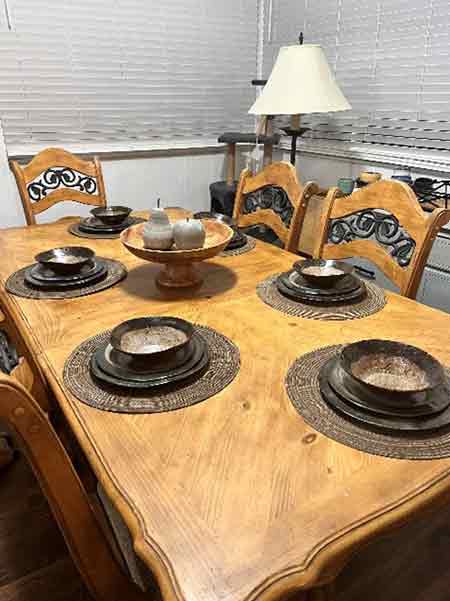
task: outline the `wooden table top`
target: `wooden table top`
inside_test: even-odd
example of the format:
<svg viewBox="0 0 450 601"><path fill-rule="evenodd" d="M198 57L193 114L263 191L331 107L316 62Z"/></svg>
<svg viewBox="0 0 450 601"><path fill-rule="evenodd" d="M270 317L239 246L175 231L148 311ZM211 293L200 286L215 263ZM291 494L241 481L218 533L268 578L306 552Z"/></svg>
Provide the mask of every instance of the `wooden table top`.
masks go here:
<svg viewBox="0 0 450 601"><path fill-rule="evenodd" d="M308 588L330 580L360 543L447 497L450 486L450 460L414 461L388 459L353 450L310 429L292 407L284 387L285 374L296 357L322 346L372 337L395 339L422 347L445 363L450 364L450 316L388 292L388 304L380 313L364 319L341 322L322 322L285 316L262 303L255 293L256 284L270 274L290 268L294 256L259 241L255 250L241 256L216 258L200 265L206 281L195 292L159 290L153 283L158 266L141 261L127 252L118 240L91 240L75 238L67 233L68 221L53 224L5 230L0 233L0 282L5 303L19 322L95 472L131 530L137 554L154 570L165 598L194 601L272 599L301 585ZM63 364L73 349L87 338L128 318L158 314L179 316L216 329L235 341L241 352L241 371L231 384L213 398L183 410L153 415L128 415L103 412L84 405L65 391L62 381ZM121 284L100 293L76 299L39 301L6 295L2 286L11 272L30 263L39 250L70 244L90 246L98 255L116 258L127 264L129 275Z"/></svg>

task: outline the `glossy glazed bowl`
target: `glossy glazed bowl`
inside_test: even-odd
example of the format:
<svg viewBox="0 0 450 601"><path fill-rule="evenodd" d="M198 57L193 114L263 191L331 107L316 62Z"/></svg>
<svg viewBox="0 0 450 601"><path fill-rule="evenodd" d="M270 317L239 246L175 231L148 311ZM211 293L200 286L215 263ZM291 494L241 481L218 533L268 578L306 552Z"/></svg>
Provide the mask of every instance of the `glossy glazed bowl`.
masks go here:
<svg viewBox="0 0 450 601"><path fill-rule="evenodd" d="M101 222L106 225L117 225L125 221L133 209L123 206L109 206L107 207L97 207L91 210L90 213Z"/></svg>
<svg viewBox="0 0 450 601"><path fill-rule="evenodd" d="M185 320L173 317L145 317L127 320L114 328L111 333L110 344L118 358L122 357L125 363L132 366L134 362L136 368L141 370L144 365L151 367L166 365L170 367L175 363L176 358L182 359L194 333L194 328L192 324Z"/></svg>
<svg viewBox="0 0 450 601"><path fill-rule="evenodd" d="M227 215L221 213L213 212L201 211L193 214L193 218L202 220L205 219L212 219L228 225L233 228L237 227L236 221L231 217Z"/></svg>
<svg viewBox="0 0 450 601"><path fill-rule="evenodd" d="M296 272L300 274L313 288L331 288L347 275L352 274L354 267L350 264L342 261L318 259L310 259L312 260L299 261L295 262L293 266Z"/></svg>
<svg viewBox="0 0 450 601"><path fill-rule="evenodd" d="M360 392L366 390L379 395L380 399L386 398L394 401L405 402L409 395L414 395L421 392L428 392L446 384L446 377L442 365L431 355L416 347L394 341L373 339L362 341L348 345L341 351L340 365Z"/></svg>
<svg viewBox="0 0 450 601"><path fill-rule="evenodd" d="M93 262L95 255L94 251L85 247L69 246L57 248L42 252L35 256L35 260L44 267L50 269L55 273L63 275L70 275L79 272L83 266Z"/></svg>

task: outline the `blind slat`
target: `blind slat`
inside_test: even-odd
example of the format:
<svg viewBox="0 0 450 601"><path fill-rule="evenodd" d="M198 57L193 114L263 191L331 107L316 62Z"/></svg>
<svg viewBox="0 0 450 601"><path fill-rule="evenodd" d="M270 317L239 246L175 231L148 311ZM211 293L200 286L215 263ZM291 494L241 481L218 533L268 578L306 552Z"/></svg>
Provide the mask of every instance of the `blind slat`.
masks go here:
<svg viewBox="0 0 450 601"><path fill-rule="evenodd" d="M321 44L336 75L337 80L353 107L352 111L327 115L304 115L301 122L312 128L304 137L310 140L332 140L359 143L395 145L427 149L450 150L450 33L448 26L450 15L450 1L444 0L320 0L311 3L306 0L272 0L272 22L268 30L273 32L272 39L267 39L264 47L266 76L268 75L281 45L295 43L295 32L305 30L305 42Z"/></svg>
<svg viewBox="0 0 450 601"><path fill-rule="evenodd" d="M8 0L14 31L2 34L0 17L0 78L0 115L8 147L44 143L64 144L65 140L101 142L111 140L190 137L215 138L226 129L253 129L253 120L246 114L255 96L250 81L255 76L257 33L257 1L253 0L173 0L167 4L155 0L116 2L109 0L80 0L76 3L63 0Z"/></svg>

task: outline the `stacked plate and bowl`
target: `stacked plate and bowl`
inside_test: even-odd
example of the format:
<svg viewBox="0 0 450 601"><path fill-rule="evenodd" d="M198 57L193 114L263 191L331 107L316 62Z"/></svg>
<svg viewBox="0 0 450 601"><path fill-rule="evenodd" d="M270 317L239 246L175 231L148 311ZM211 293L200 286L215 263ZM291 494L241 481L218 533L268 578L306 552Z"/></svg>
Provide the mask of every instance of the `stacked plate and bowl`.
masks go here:
<svg viewBox="0 0 450 601"><path fill-rule="evenodd" d="M367 293L365 284L353 274L353 266L342 261L316 259L295 262L291 270L280 275L277 280L276 284L280 293L292 300L306 304L329 305L340 305L357 302L363 299Z"/></svg>
<svg viewBox="0 0 450 601"><path fill-rule="evenodd" d="M37 262L25 275L25 282L31 287L44 290L61 290L85 287L98 282L106 277L108 270L106 263L95 255L94 251L88 248L75 246L67 246L53 249L40 253L35 258Z"/></svg>
<svg viewBox="0 0 450 601"><path fill-rule="evenodd" d="M108 235L115 234L119 234L125 229L134 223L133 219L130 216L132 209L124 206L109 206L107 207L99 207L95 208L90 211L91 215L87 218L81 219L78 225L78 229L82 232L89 234L103 234Z"/></svg>
<svg viewBox="0 0 450 601"><path fill-rule="evenodd" d="M224 214L219 213L202 211L194 214L193 217L195 219L211 219L225 224L232 228L233 232L233 237L225 248L224 250L227 251L236 250L243 247L247 242L247 237L239 229L237 224L235 220L228 216Z"/></svg>
<svg viewBox="0 0 450 601"><path fill-rule="evenodd" d="M201 337L195 335L194 327L190 322L174 317L145 317L126 321L112 330L109 340L100 346L92 356L90 365L91 373L95 379L110 385L131 389L147 389L184 381L201 375L208 366L209 358L207 345Z"/></svg>
<svg viewBox="0 0 450 601"><path fill-rule="evenodd" d="M345 346L338 355L331 359L322 367L319 377L320 390L323 397L334 410L349 419L371 428L398 433L416 433L433 431L450 425L450 396L448 375L440 363L433 357L421 349L400 342L374 339L365 340Z"/></svg>

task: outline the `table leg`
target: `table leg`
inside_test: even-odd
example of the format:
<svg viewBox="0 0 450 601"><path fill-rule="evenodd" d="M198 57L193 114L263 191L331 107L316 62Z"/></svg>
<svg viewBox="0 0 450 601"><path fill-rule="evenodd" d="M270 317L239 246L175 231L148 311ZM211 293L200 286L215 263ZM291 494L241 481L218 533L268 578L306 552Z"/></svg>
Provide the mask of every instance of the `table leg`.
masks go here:
<svg viewBox="0 0 450 601"><path fill-rule="evenodd" d="M289 601L334 601L335 597L335 589L334 582L320 587L304 591L300 591L293 596L289 598Z"/></svg>

